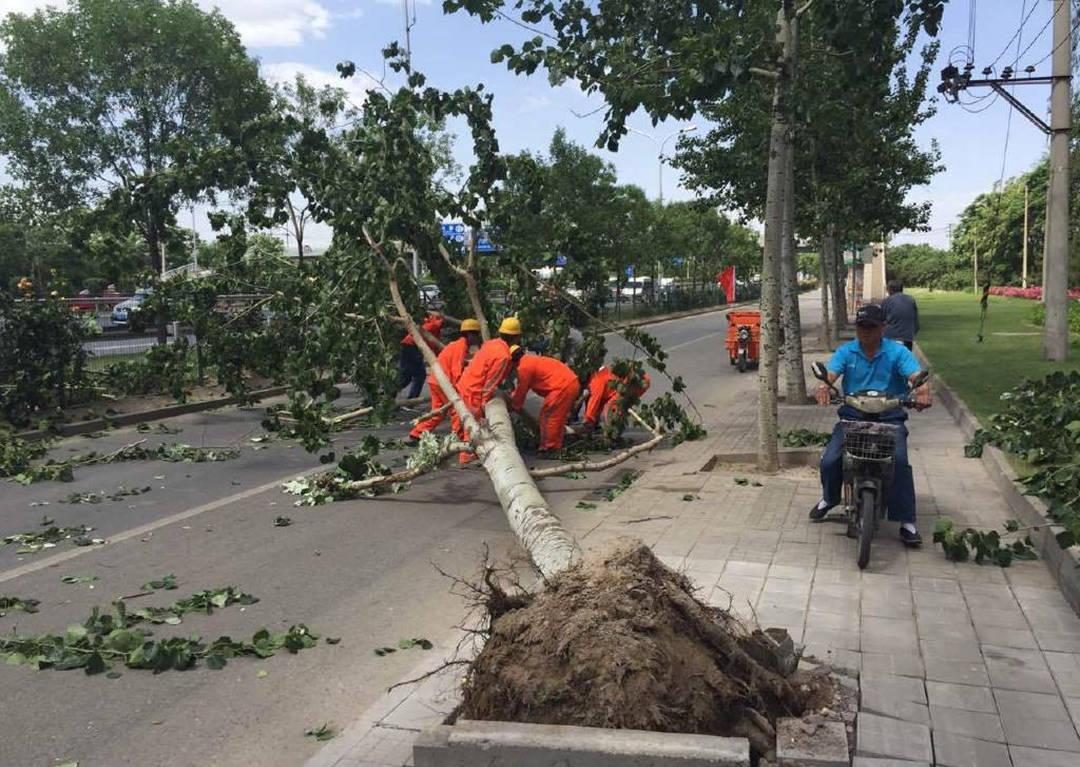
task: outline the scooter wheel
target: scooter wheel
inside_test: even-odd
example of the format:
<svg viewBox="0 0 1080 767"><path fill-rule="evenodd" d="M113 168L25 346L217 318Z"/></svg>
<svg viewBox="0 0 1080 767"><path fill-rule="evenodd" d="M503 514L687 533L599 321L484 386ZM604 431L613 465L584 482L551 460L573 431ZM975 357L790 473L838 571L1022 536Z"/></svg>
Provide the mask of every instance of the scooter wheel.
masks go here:
<svg viewBox="0 0 1080 767"><path fill-rule="evenodd" d="M744 373L747 368L747 361L745 356L740 356L737 362L737 368L739 373Z"/></svg>
<svg viewBox="0 0 1080 767"><path fill-rule="evenodd" d="M852 521L848 521L846 529L846 536L850 539L858 539L858 527L856 523Z"/></svg>

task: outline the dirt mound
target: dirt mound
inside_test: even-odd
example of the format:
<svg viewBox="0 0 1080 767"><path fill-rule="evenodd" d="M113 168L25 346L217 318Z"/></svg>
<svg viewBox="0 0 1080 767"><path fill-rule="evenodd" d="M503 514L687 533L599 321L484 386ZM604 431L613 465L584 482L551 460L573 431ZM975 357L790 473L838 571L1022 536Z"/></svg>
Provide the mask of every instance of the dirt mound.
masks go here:
<svg viewBox="0 0 1080 767"><path fill-rule="evenodd" d="M777 718L802 715L809 695L827 681L789 678L793 657L783 652L771 634L750 630L724 611L698 602L688 579L663 565L645 545L635 543L589 559L557 577L545 590L506 609L494 608L490 638L472 665L465 686L461 718L749 737L755 757L768 756L774 747ZM506 606L505 595L495 595L490 604Z"/></svg>

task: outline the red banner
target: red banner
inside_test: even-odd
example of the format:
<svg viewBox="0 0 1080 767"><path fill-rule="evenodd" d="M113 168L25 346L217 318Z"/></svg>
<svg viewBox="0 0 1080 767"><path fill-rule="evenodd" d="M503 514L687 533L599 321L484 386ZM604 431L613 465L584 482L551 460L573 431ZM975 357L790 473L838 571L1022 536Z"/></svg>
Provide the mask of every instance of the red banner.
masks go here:
<svg viewBox="0 0 1080 767"><path fill-rule="evenodd" d="M727 303L734 303L735 299L735 266L729 266L717 275L717 282L720 287L725 293Z"/></svg>

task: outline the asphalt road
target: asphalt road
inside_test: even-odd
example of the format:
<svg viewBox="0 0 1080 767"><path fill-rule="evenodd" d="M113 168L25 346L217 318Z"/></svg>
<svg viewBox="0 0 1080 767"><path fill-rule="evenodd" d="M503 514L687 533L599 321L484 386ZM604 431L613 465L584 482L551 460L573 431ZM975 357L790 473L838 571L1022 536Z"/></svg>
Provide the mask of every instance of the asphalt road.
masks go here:
<svg viewBox="0 0 1080 767"><path fill-rule="evenodd" d="M298 623L342 642L262 660L236 659L223 669L154 674L123 669L120 678L0 666L0 766L41 767L76 758L82 767L203 765L285 767L300 764L320 746L302 733L327 721L344 727L421 659L418 648L378 658L372 650L414 636L439 640L464 618L464 604L438 570L465 576L475 573L485 546L499 559L515 551L512 537L483 471L452 468L419 480L403 494L297 509L279 483L318 465L318 459L290 441L250 442L261 433L262 406L189 415L168 421L178 434L141 433L132 428L113 431L98 439L71 438L55 446L54 455L113 450L137 440L241 447L242 457L221 463L181 464L147 460L78 468L74 482L0 486L0 535L39 530L44 515L61 525L90 525L109 544L77 548L66 542L40 553L16 555L14 545L0 546L0 594L41 600L38 614L11 613L0 619L0 631L57 632L86 618L92 607L141 592L143 583L170 572L176 575L180 588L127 600L131 607L164 605L202 589L236 585L260 598L258 604L185 617L181 626L159 626L158 635L248 638L262 626L278 632ZM716 313L647 327L669 350L671 371L683 375L706 422L722 408L736 406L753 387L756 376L736 374L723 352L724 314ZM577 500L612 481L613 471L579 480L544 479L541 489L561 514L588 514L572 509ZM151 487L145 494L94 505L62 503L71 492L114 491L120 487ZM93 585L61 583L63 575L97 575ZM663 377L655 382L646 400L668 389ZM406 427L388 428L383 437L403 436ZM290 527L273 525L280 514L293 518ZM345 434L338 440L344 447L356 434ZM625 353L620 343L612 342L610 352Z"/></svg>

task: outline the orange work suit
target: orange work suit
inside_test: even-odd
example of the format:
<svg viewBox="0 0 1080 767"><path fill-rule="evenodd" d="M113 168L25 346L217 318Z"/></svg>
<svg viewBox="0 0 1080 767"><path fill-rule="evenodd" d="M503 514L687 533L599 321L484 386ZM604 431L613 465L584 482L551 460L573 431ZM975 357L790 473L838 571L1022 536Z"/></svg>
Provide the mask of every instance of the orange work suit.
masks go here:
<svg viewBox="0 0 1080 767"><path fill-rule="evenodd" d="M477 419L483 418L483 408L492 398L497 388L508 376L512 367L512 361L509 345L499 337L483 343L472 359L465 368L457 383L457 389L466 406ZM463 441L468 441L469 436L463 424L459 422L457 430L458 437ZM469 454L461 453L462 463L470 460Z"/></svg>
<svg viewBox="0 0 1080 767"><path fill-rule="evenodd" d="M438 355L438 361L451 383L455 387L463 372L468 358L469 347L467 338L463 336L446 345ZM433 373L428 373L427 380L431 397L431 411L437 411L449 402ZM416 425L410 433L411 437L418 438L424 433L434 429L445 420L445 413L438 413ZM459 432L459 419L457 413L451 408L451 422L454 433Z"/></svg>
<svg viewBox="0 0 1080 767"><path fill-rule="evenodd" d="M590 396L586 408L584 420L586 424L597 425L603 415L608 417L618 412L618 393L616 386L626 379L619 379L605 366L599 369L590 379L588 386ZM651 382L647 373L642 375L642 386L637 389L635 395L640 398L648 389Z"/></svg>
<svg viewBox="0 0 1080 767"><path fill-rule="evenodd" d="M573 370L556 358L534 355L526 355L520 359L517 368L517 385L511 397L511 406L516 412L522 409L527 393L531 390L544 398L539 421L541 450L562 450L566 424L575 401L580 391L580 384Z"/></svg>

